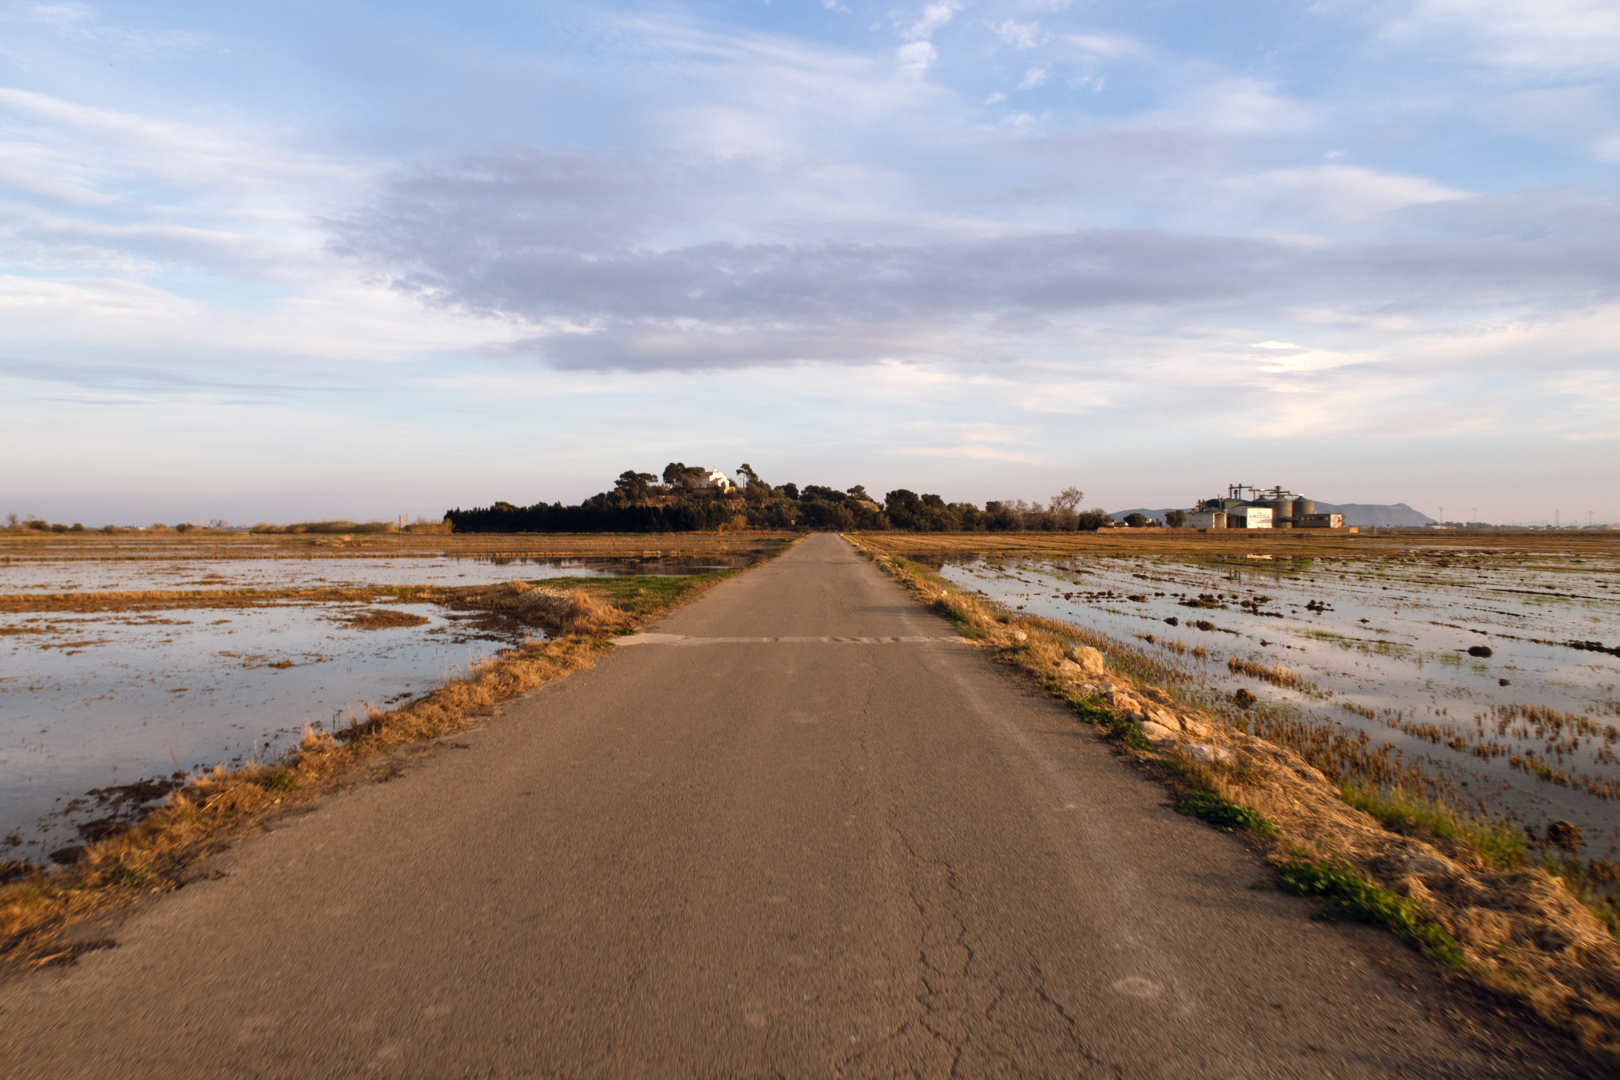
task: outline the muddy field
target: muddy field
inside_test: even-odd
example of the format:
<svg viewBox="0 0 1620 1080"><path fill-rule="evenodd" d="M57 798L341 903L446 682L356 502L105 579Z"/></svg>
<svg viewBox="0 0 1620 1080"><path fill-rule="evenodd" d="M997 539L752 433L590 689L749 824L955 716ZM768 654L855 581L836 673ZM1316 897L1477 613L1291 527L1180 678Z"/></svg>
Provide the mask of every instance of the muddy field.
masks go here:
<svg viewBox="0 0 1620 1080"><path fill-rule="evenodd" d="M125 818L179 775L215 765L274 761L301 738L306 724L321 731L345 724L369 703L384 707L422 694L485 656L545 632L505 614L462 603L479 586L519 579L565 587L618 578L654 580L743 566L781 547L779 538L763 537L669 537L539 537L378 537L129 536L7 537L0 538L0 775L0 860L43 858L94 834L102 820Z"/></svg>
<svg viewBox="0 0 1620 1080"><path fill-rule="evenodd" d="M1427 790L1478 813L1543 832L1552 820L1577 824L1588 857L1612 857L1620 846L1620 647L1620 544L1534 547L1514 537L1500 544L1371 543L1331 553L1244 549L1194 552L1149 548L1138 553L1081 550L1035 557L1014 552L936 552L930 561L949 580L1021 612L1071 621L1148 651L1175 679L1184 695L1256 724L1284 722L1331 727L1384 756L1394 774L1421 775ZM1255 695L1253 703L1234 709L1239 693Z"/></svg>

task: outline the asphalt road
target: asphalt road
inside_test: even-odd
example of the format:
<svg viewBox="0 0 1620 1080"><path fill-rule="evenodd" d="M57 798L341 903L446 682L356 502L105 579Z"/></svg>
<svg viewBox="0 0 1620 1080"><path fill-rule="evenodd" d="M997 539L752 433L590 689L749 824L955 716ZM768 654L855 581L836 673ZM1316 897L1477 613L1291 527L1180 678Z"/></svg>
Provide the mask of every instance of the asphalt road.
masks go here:
<svg viewBox="0 0 1620 1080"><path fill-rule="evenodd" d="M1163 793L1053 702L1027 690L831 535L819 535L664 620L649 638L507 707L485 727L411 760L397 779L353 789L218 858L225 875L156 901L117 930L119 946L0 986L0 1072L9 1077L605 1077L1051 1076L1232 1077L1516 1075L1516 1070L1479 1057L1374 960L1388 938L1311 922L1311 903L1251 888L1264 869L1240 841L1169 810Z"/></svg>

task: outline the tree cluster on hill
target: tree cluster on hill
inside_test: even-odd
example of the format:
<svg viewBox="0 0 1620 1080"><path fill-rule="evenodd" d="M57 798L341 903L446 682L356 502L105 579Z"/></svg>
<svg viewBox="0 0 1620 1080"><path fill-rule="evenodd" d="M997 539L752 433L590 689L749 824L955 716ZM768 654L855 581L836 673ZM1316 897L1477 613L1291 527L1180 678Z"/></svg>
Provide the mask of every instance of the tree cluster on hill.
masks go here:
<svg viewBox="0 0 1620 1080"><path fill-rule="evenodd" d="M919 531L1092 530L1111 524L1103 510L1079 510L1082 492L1070 486L1044 505L1016 500L987 502L983 508L967 502L947 503L941 496L898 489L885 494L880 504L860 485L841 490L821 485L769 484L746 462L736 470L737 484L723 488L713 483L709 469L672 462L659 475L627 469L614 482L613 487L572 506L543 502L524 507L501 501L488 507L449 510L444 518L458 532L670 532L752 528L862 530L902 529Z"/></svg>

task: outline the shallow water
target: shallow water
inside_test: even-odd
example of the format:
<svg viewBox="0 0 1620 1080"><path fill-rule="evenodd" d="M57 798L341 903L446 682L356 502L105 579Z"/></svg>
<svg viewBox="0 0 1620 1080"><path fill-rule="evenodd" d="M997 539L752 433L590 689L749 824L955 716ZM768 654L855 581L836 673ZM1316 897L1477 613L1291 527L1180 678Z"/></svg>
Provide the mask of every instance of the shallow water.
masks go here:
<svg viewBox="0 0 1620 1080"><path fill-rule="evenodd" d="M40 619L55 631L0 637L0 821L22 848L0 858L33 857L73 841L78 826L109 811L109 805L83 793L215 765L274 760L297 743L306 724L328 730L347 723L350 710L363 715L362 700L381 704L427 692L451 672L506 645L427 603L387 607L429 619L425 626L354 630L337 619L367 608L366 604L328 604L116 614L28 616L0 615L0 632Z"/></svg>
<svg viewBox="0 0 1620 1080"><path fill-rule="evenodd" d="M364 603L306 603L295 600L261 606L88 613L0 612L0 859L37 858L73 843L84 824L137 805L93 793L223 763L272 762L298 743L306 723L320 730L347 723L351 711L363 715L362 700L381 706L421 695L470 663L541 633L426 604L388 603L378 610L416 614L428 622L415 626L356 630L347 619L373 607ZM0 590L11 592L372 586L430 584L463 585L562 577L681 576L716 568L713 560L632 561L460 558L154 560L151 564L34 562L0 567Z"/></svg>
<svg viewBox="0 0 1620 1080"><path fill-rule="evenodd" d="M1407 765L1419 763L1474 809L1541 828L1549 820L1565 819L1582 827L1588 854L1603 855L1620 832L1620 698L1620 656L1568 647L1574 641L1620 646L1620 562L1610 559L1447 553L1367 559L1250 560L1204 563L1118 558L947 564L940 572L951 581L1028 613L1072 621L1133 644L1182 673L1192 691L1214 700L1246 687L1267 707L1308 722L1333 724L1396 746ZM1277 686L1228 665L1230 660L1291 672L1303 681L1296 686ZM1551 724L1533 710L1552 710L1566 718ZM1468 656L1469 646L1489 647L1489 658Z"/></svg>
<svg viewBox="0 0 1620 1080"><path fill-rule="evenodd" d="M327 588L385 585L427 585L452 586L500 583L515 578L530 580L560 577L608 577L630 575L683 575L728 568L714 560L647 560L557 559L522 557L458 557L436 554L417 556L302 555L265 558L192 559L182 558L31 558L0 561L0 594L116 591Z"/></svg>

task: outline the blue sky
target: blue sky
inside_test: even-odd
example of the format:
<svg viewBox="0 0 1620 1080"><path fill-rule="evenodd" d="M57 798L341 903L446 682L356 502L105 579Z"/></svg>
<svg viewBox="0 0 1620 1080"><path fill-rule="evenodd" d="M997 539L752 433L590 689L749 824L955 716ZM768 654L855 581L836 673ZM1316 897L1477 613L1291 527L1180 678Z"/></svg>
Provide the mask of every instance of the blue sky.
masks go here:
<svg viewBox="0 0 1620 1080"><path fill-rule="evenodd" d="M571 4L0 3L0 511L101 522L437 515L450 505L582 498L625 468L752 463L767 480L937 491L951 499L1042 498L1072 483L1103 507L1186 505L1235 481L1282 484L1329 502L1402 500L1447 518L1620 520L1620 187L1620 4L1575 0L1065 3L1059 0L882 4L802 0Z"/></svg>

